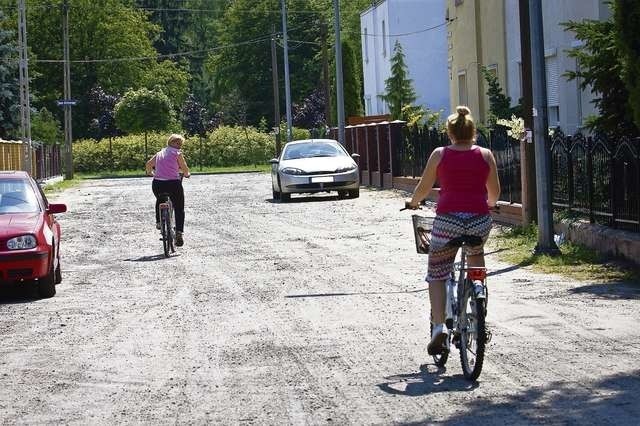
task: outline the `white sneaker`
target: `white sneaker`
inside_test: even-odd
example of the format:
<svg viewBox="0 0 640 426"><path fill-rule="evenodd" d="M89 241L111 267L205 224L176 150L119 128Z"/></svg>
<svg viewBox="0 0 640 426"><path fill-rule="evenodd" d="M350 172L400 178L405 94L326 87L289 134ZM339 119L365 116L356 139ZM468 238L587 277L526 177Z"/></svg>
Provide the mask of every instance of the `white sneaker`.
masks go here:
<svg viewBox="0 0 640 426"><path fill-rule="evenodd" d="M431 342L428 345L427 350L430 355L437 355L442 353L445 348L446 350L446 344L448 336L448 331L444 323L440 323L433 326Z"/></svg>

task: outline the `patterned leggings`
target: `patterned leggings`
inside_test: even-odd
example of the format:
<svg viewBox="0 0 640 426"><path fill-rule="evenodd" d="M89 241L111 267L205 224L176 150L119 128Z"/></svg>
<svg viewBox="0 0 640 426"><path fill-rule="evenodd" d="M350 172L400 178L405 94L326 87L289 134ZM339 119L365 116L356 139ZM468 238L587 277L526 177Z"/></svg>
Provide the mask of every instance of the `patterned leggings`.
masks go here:
<svg viewBox="0 0 640 426"><path fill-rule="evenodd" d="M482 245L467 248L467 255L479 255L484 253L483 248L484 244L488 238L492 225L491 214L481 215L470 213L448 213L436 215L433 225L431 236L431 242L428 263L428 272L426 278L428 282L447 279L452 271L458 248L445 246L449 241L462 235L468 235L477 236L482 238Z"/></svg>

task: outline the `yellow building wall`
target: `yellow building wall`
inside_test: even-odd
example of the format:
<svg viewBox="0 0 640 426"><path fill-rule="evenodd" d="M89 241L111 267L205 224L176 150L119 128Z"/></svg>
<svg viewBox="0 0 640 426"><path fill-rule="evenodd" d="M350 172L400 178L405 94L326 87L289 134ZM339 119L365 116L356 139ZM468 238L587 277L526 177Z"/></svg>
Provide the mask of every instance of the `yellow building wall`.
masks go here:
<svg viewBox="0 0 640 426"><path fill-rule="evenodd" d="M506 62L505 17L504 0L447 0L448 20L448 40L451 111L455 111L456 106L462 104L469 106L475 118L482 123L486 123L488 117L489 105L487 94L487 85L481 73L481 66L489 67L496 71L501 87L506 88Z"/></svg>

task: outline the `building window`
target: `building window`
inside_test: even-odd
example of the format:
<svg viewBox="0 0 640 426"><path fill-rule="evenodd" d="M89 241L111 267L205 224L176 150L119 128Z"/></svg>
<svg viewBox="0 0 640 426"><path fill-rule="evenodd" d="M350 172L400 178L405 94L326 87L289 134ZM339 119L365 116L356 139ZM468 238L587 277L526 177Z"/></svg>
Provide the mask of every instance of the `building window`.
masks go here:
<svg viewBox="0 0 640 426"><path fill-rule="evenodd" d="M545 63L547 84L547 101L549 120L549 124L552 126L559 125L560 118L559 115L559 64L557 56L550 56L545 59Z"/></svg>
<svg viewBox="0 0 640 426"><path fill-rule="evenodd" d="M458 105L468 105L468 94L467 90L466 71L462 71L458 73Z"/></svg>
<svg viewBox="0 0 640 426"><path fill-rule="evenodd" d="M368 32L366 26L364 29L364 38L365 62L367 63L369 62L368 53Z"/></svg>
<svg viewBox="0 0 640 426"><path fill-rule="evenodd" d="M366 103L366 115L373 115L372 112L372 104L371 97L370 95L366 95L365 99Z"/></svg>
<svg viewBox="0 0 640 426"><path fill-rule="evenodd" d="M455 6L459 6L463 4L464 0L455 0Z"/></svg>
<svg viewBox="0 0 640 426"><path fill-rule="evenodd" d="M386 33L385 22L386 21L382 20L382 43L383 53L383 57L386 57L387 53L386 38Z"/></svg>

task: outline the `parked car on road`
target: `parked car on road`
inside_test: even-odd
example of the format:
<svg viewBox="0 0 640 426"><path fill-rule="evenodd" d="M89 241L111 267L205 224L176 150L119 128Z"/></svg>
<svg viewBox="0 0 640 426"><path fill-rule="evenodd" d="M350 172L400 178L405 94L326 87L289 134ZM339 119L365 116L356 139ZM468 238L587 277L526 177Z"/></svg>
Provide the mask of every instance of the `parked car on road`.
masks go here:
<svg viewBox="0 0 640 426"><path fill-rule="evenodd" d="M56 292L55 285L61 282L60 247L60 226L53 215L67 211L66 205L49 203L45 195L37 183L24 171L0 171L0 284L6 285L13 284L35 286L40 297L53 297Z"/></svg>
<svg viewBox="0 0 640 426"><path fill-rule="evenodd" d="M313 193L337 191L339 197L344 198L348 196L356 199L359 195L359 172L358 167L354 159L360 156L356 154L350 155L340 143L331 139L306 139L290 142L285 145L279 158L275 158L269 161L272 165L272 184L274 200L288 201L293 193Z"/></svg>

